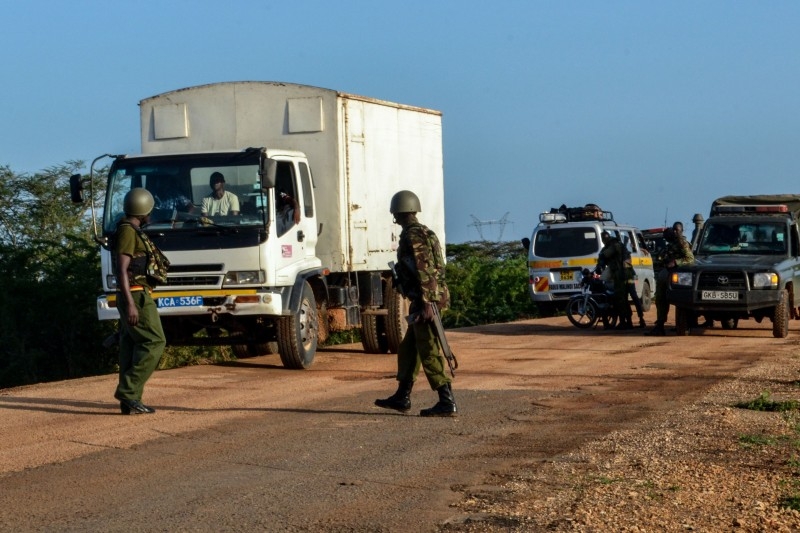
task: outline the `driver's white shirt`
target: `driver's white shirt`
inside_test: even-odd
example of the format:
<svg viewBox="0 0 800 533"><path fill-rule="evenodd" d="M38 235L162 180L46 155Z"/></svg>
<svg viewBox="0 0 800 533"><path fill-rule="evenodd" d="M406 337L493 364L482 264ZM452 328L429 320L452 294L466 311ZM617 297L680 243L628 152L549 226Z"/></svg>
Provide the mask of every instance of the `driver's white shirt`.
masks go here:
<svg viewBox="0 0 800 533"><path fill-rule="evenodd" d="M223 216L228 215L230 211L240 211L238 197L234 194L228 191L225 191L222 198L218 199L213 194L203 198L202 209L202 214L210 216Z"/></svg>

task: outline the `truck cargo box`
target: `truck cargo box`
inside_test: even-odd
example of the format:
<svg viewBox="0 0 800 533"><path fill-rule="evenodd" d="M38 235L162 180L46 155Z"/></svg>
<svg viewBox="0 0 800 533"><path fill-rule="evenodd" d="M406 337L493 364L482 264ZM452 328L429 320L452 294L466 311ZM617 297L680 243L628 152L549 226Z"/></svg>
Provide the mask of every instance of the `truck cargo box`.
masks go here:
<svg viewBox="0 0 800 533"><path fill-rule="evenodd" d="M322 263L333 271L384 270L388 261L394 260L400 228L393 224L388 208L391 197L398 190L407 189L416 192L422 201L421 221L437 233L441 241L445 243L441 112L433 110L398 104L311 86L271 82L227 82L175 90L140 101L142 153L151 154L227 150L251 147L282 148L305 152L312 169L321 232L316 251Z"/></svg>

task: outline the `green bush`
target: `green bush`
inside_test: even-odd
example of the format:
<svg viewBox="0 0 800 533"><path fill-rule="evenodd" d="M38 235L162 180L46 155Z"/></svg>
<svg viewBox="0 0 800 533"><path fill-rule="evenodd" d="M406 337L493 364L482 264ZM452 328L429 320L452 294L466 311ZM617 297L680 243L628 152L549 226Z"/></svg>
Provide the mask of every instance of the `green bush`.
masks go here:
<svg viewBox="0 0 800 533"><path fill-rule="evenodd" d="M448 261L446 272L446 278L451 297L451 308L443 315L443 321L446 327L455 327L500 322L504 322L534 317L536 309L529 296L527 282L528 277L527 262L527 255L519 242L492 243L488 242L474 242L461 244L450 244L446 246Z"/></svg>

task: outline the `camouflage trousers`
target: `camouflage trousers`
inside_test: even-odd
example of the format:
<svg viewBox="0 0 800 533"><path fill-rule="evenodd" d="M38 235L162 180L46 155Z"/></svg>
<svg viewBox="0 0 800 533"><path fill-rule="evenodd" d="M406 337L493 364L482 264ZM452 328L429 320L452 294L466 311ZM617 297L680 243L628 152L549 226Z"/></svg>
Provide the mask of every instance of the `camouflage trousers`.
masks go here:
<svg viewBox="0 0 800 533"><path fill-rule="evenodd" d="M414 322L410 325L398 349L398 365L397 380L402 383L414 381L421 366L432 390L436 390L452 381L446 374L444 358L440 355L439 346L431 322Z"/></svg>

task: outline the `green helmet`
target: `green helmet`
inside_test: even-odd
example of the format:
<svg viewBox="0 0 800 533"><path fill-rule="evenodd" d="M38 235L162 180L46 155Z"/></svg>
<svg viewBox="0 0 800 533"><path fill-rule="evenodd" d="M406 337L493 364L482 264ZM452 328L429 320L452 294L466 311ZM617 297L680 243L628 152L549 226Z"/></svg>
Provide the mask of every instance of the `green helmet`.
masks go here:
<svg viewBox="0 0 800 533"><path fill-rule="evenodd" d="M416 213L421 212L421 206L420 201L416 194L407 190L403 190L398 192L392 197L390 205L390 214L405 213Z"/></svg>
<svg viewBox="0 0 800 533"><path fill-rule="evenodd" d="M145 216L151 213L154 206L154 199L151 193L146 188L133 188L125 195L124 202L124 211L126 215L133 216Z"/></svg>

